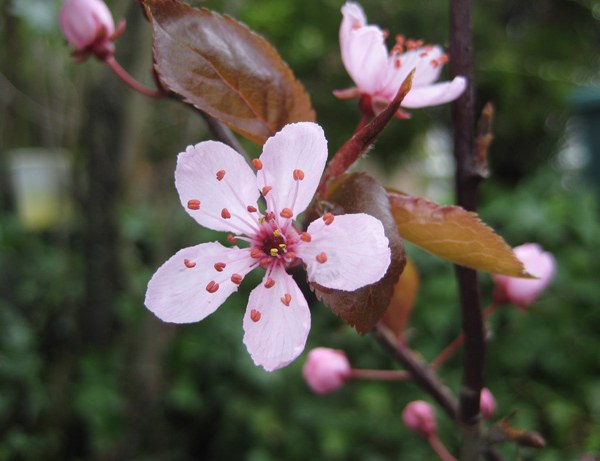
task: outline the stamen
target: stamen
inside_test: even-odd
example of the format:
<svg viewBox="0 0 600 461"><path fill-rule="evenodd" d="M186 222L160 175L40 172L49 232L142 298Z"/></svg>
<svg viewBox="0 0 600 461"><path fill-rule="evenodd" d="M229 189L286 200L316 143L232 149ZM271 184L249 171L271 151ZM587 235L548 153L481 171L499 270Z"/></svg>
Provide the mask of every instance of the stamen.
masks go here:
<svg viewBox="0 0 600 461"><path fill-rule="evenodd" d="M254 322L258 322L261 318L261 313L255 309L252 309L250 313L250 319Z"/></svg>
<svg viewBox="0 0 600 461"><path fill-rule="evenodd" d="M276 248L271 248L270 251L270 255L273 257L277 256L279 252L280 251Z"/></svg>
<svg viewBox="0 0 600 461"><path fill-rule="evenodd" d="M389 36L389 30L385 29L383 30L382 31L383 37L386 38Z"/></svg>
<svg viewBox="0 0 600 461"><path fill-rule="evenodd" d="M304 179L304 173L303 171L299 169L295 169L293 172L293 179L297 181L300 181Z"/></svg>
<svg viewBox="0 0 600 461"><path fill-rule="evenodd" d="M394 67L397 69L401 68L401 61L400 59L396 59L394 62Z"/></svg>
<svg viewBox="0 0 600 461"><path fill-rule="evenodd" d="M447 54L443 54L439 57L439 61L443 64L447 64L449 62L449 58Z"/></svg>
<svg viewBox="0 0 600 461"><path fill-rule="evenodd" d="M300 235L300 239L305 242L311 242L312 238L310 234L308 232L304 232Z"/></svg>
<svg viewBox="0 0 600 461"><path fill-rule="evenodd" d="M253 248L250 253L251 257L255 259L257 259L261 258L263 254L261 250L257 248Z"/></svg>
<svg viewBox="0 0 600 461"><path fill-rule="evenodd" d="M229 234L228 233L227 238L228 242L232 244L234 244L236 243L236 239L233 235Z"/></svg>
<svg viewBox="0 0 600 461"><path fill-rule="evenodd" d="M334 220L334 216L332 213L328 212L323 217L323 221L324 221L326 225L331 225Z"/></svg>
<svg viewBox="0 0 600 461"><path fill-rule="evenodd" d="M293 213L291 209L289 208L282 208L284 209L280 212L280 216L284 218L291 218L293 215Z"/></svg>
<svg viewBox="0 0 600 461"><path fill-rule="evenodd" d="M187 204L188 209L195 210L199 210L200 208L201 203L200 200L194 199L192 199L188 201Z"/></svg>
<svg viewBox="0 0 600 461"><path fill-rule="evenodd" d="M439 67L440 63L437 59L432 59L430 63L431 63L432 67L435 68Z"/></svg>
<svg viewBox="0 0 600 461"><path fill-rule="evenodd" d="M219 284L217 283L213 280L211 280L206 287L206 290L211 294L216 292L219 288Z"/></svg>
<svg viewBox="0 0 600 461"><path fill-rule="evenodd" d="M231 215L229 211L225 208L223 208L221 212L221 217L224 219L230 219L231 217Z"/></svg>
<svg viewBox="0 0 600 461"><path fill-rule="evenodd" d="M428 56L428 52L426 51L424 51L420 53L419 56L420 57L424 57Z"/></svg>
<svg viewBox="0 0 600 461"><path fill-rule="evenodd" d="M328 258L325 252L322 252L316 256L316 259L318 263L324 264L327 260Z"/></svg>
<svg viewBox="0 0 600 461"><path fill-rule="evenodd" d="M269 258L264 258L259 261L259 265L262 267L268 267L270 265L271 261Z"/></svg>
<svg viewBox="0 0 600 461"><path fill-rule="evenodd" d="M292 260L296 258L296 253L292 252L293 251L288 251L285 255L288 259Z"/></svg>
<svg viewBox="0 0 600 461"><path fill-rule="evenodd" d="M248 205L247 207L247 211L251 213L256 212L257 212L257 208L251 205Z"/></svg>
<svg viewBox="0 0 600 461"><path fill-rule="evenodd" d="M280 297L281 302L286 306L289 306L292 298L290 294L288 293L286 293L281 299Z"/></svg>
<svg viewBox="0 0 600 461"><path fill-rule="evenodd" d="M273 232L273 235L276 237L280 237L281 235L281 231L279 229L275 229Z"/></svg>
<svg viewBox="0 0 600 461"><path fill-rule="evenodd" d="M235 273L231 275L231 280L234 284L238 285L242 282L243 278L240 274Z"/></svg>
<svg viewBox="0 0 600 461"><path fill-rule="evenodd" d="M265 282L264 287L268 289L268 288L272 288L274 286L275 282L272 278L268 277L267 278Z"/></svg>
<svg viewBox="0 0 600 461"><path fill-rule="evenodd" d="M188 259L184 259L184 265L188 268L192 268L196 266L196 262L191 261Z"/></svg>
<svg viewBox="0 0 600 461"><path fill-rule="evenodd" d="M225 170L219 170L218 172L217 170L216 177L219 182L220 181L224 178L225 174Z"/></svg>
<svg viewBox="0 0 600 461"><path fill-rule="evenodd" d="M265 197L272 189L272 187L267 185L262 188L262 195Z"/></svg>
<svg viewBox="0 0 600 461"><path fill-rule="evenodd" d="M259 159L257 158L252 160L252 164L256 170L261 170L263 167L262 161Z"/></svg>
<svg viewBox="0 0 600 461"><path fill-rule="evenodd" d="M268 221L273 221L275 218L275 213L273 212L269 212L265 214L265 219L268 223Z"/></svg>
<svg viewBox="0 0 600 461"><path fill-rule="evenodd" d="M278 248L284 249L286 248L286 244L284 243L282 243L278 245L280 247Z"/></svg>
<svg viewBox="0 0 600 461"><path fill-rule="evenodd" d="M214 264L214 267L216 271L221 272L225 269L226 265L226 264L222 262L218 262Z"/></svg>

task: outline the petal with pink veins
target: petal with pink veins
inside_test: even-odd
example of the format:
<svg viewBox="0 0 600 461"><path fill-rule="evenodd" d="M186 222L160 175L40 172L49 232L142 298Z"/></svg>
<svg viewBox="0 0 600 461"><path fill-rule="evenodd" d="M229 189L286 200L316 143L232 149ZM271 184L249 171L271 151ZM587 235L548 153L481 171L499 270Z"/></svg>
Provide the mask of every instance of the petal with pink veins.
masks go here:
<svg viewBox="0 0 600 461"><path fill-rule="evenodd" d="M272 188L266 197L267 209L278 214L285 208L289 208L293 213L294 217L305 210L312 199L317 188L327 160L327 142L321 127L315 123L301 122L287 125L280 131L266 141L260 159L262 163L262 168L258 173L258 187L270 186ZM297 179L296 171L302 172L302 179Z"/></svg>
<svg viewBox="0 0 600 461"><path fill-rule="evenodd" d="M265 288L264 281L251 292L243 323L243 327L245 332L243 340L256 365L260 365L269 372L287 365L300 355L304 349L311 322L310 311L305 298L294 280L282 267L276 266L269 275L276 283L270 288Z"/></svg>
<svg viewBox="0 0 600 461"><path fill-rule="evenodd" d="M256 187L256 176L241 155L225 144L213 141L206 141L187 148L185 152L179 153L175 175L175 181L182 205L186 210L200 225L214 230L253 235L258 227L256 217L247 211L248 205L255 206L260 193Z"/></svg>
<svg viewBox="0 0 600 461"><path fill-rule="evenodd" d="M256 262L250 255L250 249L228 248L216 242L210 242L180 250L158 269L149 282L145 300L146 307L163 321L175 323L189 323L199 321L211 314L225 301L227 297L238 289L238 284L231 282L231 276L236 273L243 277L256 266ZM217 266L220 270L214 267L218 263L223 263L225 267ZM206 289L212 281L212 292ZM215 291L215 284L219 285Z"/></svg>
<svg viewBox="0 0 600 461"><path fill-rule="evenodd" d="M454 78L451 82L445 82L411 89L402 102L402 107L410 108L414 109L419 108L443 104L454 100L461 96L467 85L467 81L465 77L459 76Z"/></svg>
<svg viewBox="0 0 600 461"><path fill-rule="evenodd" d="M388 240L385 235L383 225L378 219L363 213L334 216L333 222L329 225L321 218L314 221L309 225L307 231L311 236L311 242L300 241L297 247L296 252L306 265L309 280L328 288L352 291L376 282L384 276L390 263L391 253Z"/></svg>

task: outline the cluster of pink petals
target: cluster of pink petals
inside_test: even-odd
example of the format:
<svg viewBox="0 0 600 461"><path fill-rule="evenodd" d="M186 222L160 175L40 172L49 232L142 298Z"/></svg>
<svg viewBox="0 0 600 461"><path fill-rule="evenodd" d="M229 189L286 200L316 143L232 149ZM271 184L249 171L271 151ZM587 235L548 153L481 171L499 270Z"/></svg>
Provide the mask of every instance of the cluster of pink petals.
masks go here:
<svg viewBox="0 0 600 461"><path fill-rule="evenodd" d="M261 267L265 269L263 280L250 294L243 322L245 344L255 363L270 371L287 365L303 351L310 326L310 312L306 299L286 269L302 262L306 267L309 280L327 288L351 291L376 282L385 274L390 262L389 244L380 221L367 214L326 215L312 222L304 232L295 227L294 220L309 204L319 184L327 158L327 143L320 125L306 122L288 125L266 141L260 158L253 161L256 174L242 156L226 145L209 140L190 147L179 155L175 175L176 187L185 210L201 225L214 230L229 232L229 247L217 242L205 243L181 250L160 267L149 282L145 303L152 312L164 321L178 323L196 322L213 313L239 286L245 276L254 268ZM262 193L266 208L262 213L258 200ZM238 248L235 242L246 242L249 246Z"/></svg>
<svg viewBox="0 0 600 461"><path fill-rule="evenodd" d="M119 31L115 31L115 25L110 11L105 3L101 0L66 0L59 14L59 21L60 27L67 41L75 47L75 56L82 58L86 57L91 53L102 59L114 53L114 45L111 41Z"/></svg>
<svg viewBox="0 0 600 461"><path fill-rule="evenodd" d="M385 33L378 26L368 25L366 16L358 3L348 2L342 8L343 18L339 34L342 62L357 87L333 92L338 97L344 99L359 97L366 97L375 115L384 109L395 96L404 80L412 70L416 68L411 89L402 102L401 106L407 108L419 108L443 104L454 100L460 96L466 88L467 82L463 76L455 77L451 82L434 83L439 77L443 64L447 62L447 57L438 45L425 45L420 41L405 41L402 36L397 36L397 42L389 54L385 44ZM398 116L406 116L402 111Z"/></svg>
<svg viewBox="0 0 600 461"><path fill-rule="evenodd" d="M308 385L312 391L318 394L327 394L332 392L343 386L351 374L351 366L344 352L340 350L320 347L310 351L303 368L303 375Z"/></svg>
<svg viewBox="0 0 600 461"><path fill-rule="evenodd" d="M556 264L553 256L549 252L545 252L540 245L533 243L532 242L513 248L515 254L523 264L527 272L537 277L537 279L529 279L517 278L501 275L494 275L493 277L496 287L494 294L494 298L497 303L504 303L509 302L522 309L527 309L549 285L554 277Z"/></svg>
<svg viewBox="0 0 600 461"><path fill-rule="evenodd" d="M410 429L423 437L428 438L437 432L437 426L435 412L432 406L428 403L421 400L409 402L402 413L402 418L405 425Z"/></svg>

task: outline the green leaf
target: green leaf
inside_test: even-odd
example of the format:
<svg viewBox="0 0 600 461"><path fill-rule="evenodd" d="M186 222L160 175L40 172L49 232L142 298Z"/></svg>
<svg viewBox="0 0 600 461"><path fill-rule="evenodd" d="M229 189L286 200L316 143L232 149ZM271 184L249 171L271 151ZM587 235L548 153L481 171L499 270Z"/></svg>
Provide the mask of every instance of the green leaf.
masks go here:
<svg viewBox="0 0 600 461"><path fill-rule="evenodd" d="M383 224L386 236L389 240L392 256L390 265L386 274L380 281L352 292L328 289L317 284L311 284L318 298L347 323L355 328L361 335L369 332L379 320L386 310L392 297L394 287L406 263L405 252L391 212L385 189L374 179L363 173L356 173L342 176L331 185L327 200L333 208L331 212L335 214L358 213L366 213L380 220Z"/></svg>
<svg viewBox="0 0 600 461"><path fill-rule="evenodd" d="M428 200L395 192L389 192L388 196L391 206L393 215L401 237L431 253L459 265L479 270L516 277L530 278L522 263L515 255L510 246L475 214L457 206L443 206Z"/></svg>
<svg viewBox="0 0 600 461"><path fill-rule="evenodd" d="M315 116L309 97L290 69L277 52L266 40L235 20L204 8L200 9L193 8L176 0L144 0L146 11L152 25L155 68L162 84L171 91L183 97L184 101L209 114L243 136L261 145L286 124L301 121L315 121Z"/></svg>

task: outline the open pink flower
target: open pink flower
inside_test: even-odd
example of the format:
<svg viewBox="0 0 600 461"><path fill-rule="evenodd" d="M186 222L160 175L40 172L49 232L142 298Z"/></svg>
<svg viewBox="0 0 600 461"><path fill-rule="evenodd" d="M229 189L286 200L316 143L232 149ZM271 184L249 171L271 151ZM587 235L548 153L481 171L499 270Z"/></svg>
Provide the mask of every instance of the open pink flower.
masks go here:
<svg viewBox="0 0 600 461"><path fill-rule="evenodd" d="M497 303L503 303L510 302L520 309L527 309L549 285L554 276L556 263L552 254L548 252L544 252L540 245L533 243L532 242L513 248L515 254L523 264L527 272L539 278L536 279L527 279L511 277L503 275L494 275L493 277L496 287L494 294L494 298Z"/></svg>
<svg viewBox="0 0 600 461"><path fill-rule="evenodd" d="M327 159L327 142L320 126L313 123L297 123L286 126L266 142L260 158L253 161L257 174L246 164L243 157L225 144L209 140L190 147L178 156L175 181L182 205L198 223L211 229L230 232L228 239L232 244L237 240L248 243L247 248L227 247L217 242L205 243L181 250L160 267L149 282L145 303L152 312L164 321L179 323L197 322L213 312L238 288L243 278L258 265L266 270L262 282L251 292L243 322L245 344L255 363L270 371L287 365L303 351L310 326L310 313L305 297L285 269L302 261L306 266L308 279L328 288L351 291L378 281L386 272L390 262L390 248L381 222L368 214L351 214L335 216L329 213L311 223L305 232L298 230L293 221L309 204L316 190ZM266 203L266 212L261 212L257 201L262 193Z"/></svg>
<svg viewBox="0 0 600 461"><path fill-rule="evenodd" d="M308 385L312 391L318 394L327 394L339 389L349 379L351 372L351 367L347 357L343 351L329 348L319 347L310 351L303 368L303 375Z"/></svg>
<svg viewBox="0 0 600 461"><path fill-rule="evenodd" d="M346 69L357 86L349 89L334 91L334 95L343 99L360 97L363 110L369 107L376 114L385 108L395 96L404 80L412 70L416 68L411 89L402 102L401 106L407 108L419 108L443 104L454 100L460 96L466 88L467 82L463 76L455 77L451 82L434 83L439 77L442 67L448 59L439 45L425 45L422 41L406 40L401 36L396 36L396 44L389 54L385 44L385 33L377 26L367 24L367 19L360 5L348 1L342 8L343 18L339 34L342 60ZM399 111L399 116L406 117L406 112Z"/></svg>
<svg viewBox="0 0 600 461"><path fill-rule="evenodd" d="M66 0L59 14L59 21L61 29L65 37L75 48L75 57L84 58L92 54L102 59L114 53L114 47L112 40L120 31L115 31L115 25L110 11L102 0ZM121 23L120 30L125 24Z"/></svg>

